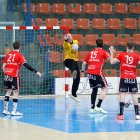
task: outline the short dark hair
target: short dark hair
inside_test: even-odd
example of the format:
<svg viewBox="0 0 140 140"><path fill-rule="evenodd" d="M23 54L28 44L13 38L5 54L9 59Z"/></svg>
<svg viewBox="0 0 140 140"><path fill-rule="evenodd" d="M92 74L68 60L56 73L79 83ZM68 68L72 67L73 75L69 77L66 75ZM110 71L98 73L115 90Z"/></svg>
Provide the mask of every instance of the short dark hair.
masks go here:
<svg viewBox="0 0 140 140"><path fill-rule="evenodd" d="M14 50L18 50L20 47L20 43L16 41L16 42L13 43L13 46Z"/></svg>
<svg viewBox="0 0 140 140"><path fill-rule="evenodd" d="M132 43L127 43L126 47L130 50L132 50L134 48L134 44Z"/></svg>
<svg viewBox="0 0 140 140"><path fill-rule="evenodd" d="M102 48L103 46L103 40L101 39L97 39L96 42L97 47L98 47Z"/></svg>

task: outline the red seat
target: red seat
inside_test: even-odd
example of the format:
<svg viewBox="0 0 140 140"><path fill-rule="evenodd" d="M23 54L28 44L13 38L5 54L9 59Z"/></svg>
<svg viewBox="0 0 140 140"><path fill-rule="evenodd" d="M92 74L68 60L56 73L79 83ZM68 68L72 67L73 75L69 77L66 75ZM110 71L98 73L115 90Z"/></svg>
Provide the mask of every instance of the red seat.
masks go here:
<svg viewBox="0 0 140 140"><path fill-rule="evenodd" d="M54 44L59 46L63 46L64 39L64 35L56 34L54 36Z"/></svg>
<svg viewBox="0 0 140 140"><path fill-rule="evenodd" d="M100 3L99 6L99 12L103 14L111 14L112 12L112 5L109 3Z"/></svg>
<svg viewBox="0 0 140 140"><path fill-rule="evenodd" d="M78 60L81 62L83 62L88 53L88 51L79 51L78 56Z"/></svg>
<svg viewBox="0 0 140 140"><path fill-rule="evenodd" d="M37 18L35 19L38 25L35 24L34 19L32 19L32 25L35 26L42 26L42 18Z"/></svg>
<svg viewBox="0 0 140 140"><path fill-rule="evenodd" d="M113 34L102 34L102 37L104 44L109 46L114 45L116 44L115 39L115 35Z"/></svg>
<svg viewBox="0 0 140 140"><path fill-rule="evenodd" d="M84 6L84 13L89 14L96 14L97 10L96 8L96 4L94 3L85 3Z"/></svg>
<svg viewBox="0 0 140 140"><path fill-rule="evenodd" d="M78 40L78 44L79 46L83 46L84 45L83 40L83 35L79 34L72 34L73 39Z"/></svg>
<svg viewBox="0 0 140 140"><path fill-rule="evenodd" d="M53 70L53 75L59 78L64 78L65 76L65 70Z"/></svg>
<svg viewBox="0 0 140 140"><path fill-rule="evenodd" d="M105 29L105 19L99 18L96 19L95 17L92 21L92 27L96 29Z"/></svg>
<svg viewBox="0 0 140 140"><path fill-rule="evenodd" d="M50 62L58 63L61 62L60 59L60 53L55 51L50 51Z"/></svg>
<svg viewBox="0 0 140 140"><path fill-rule="evenodd" d="M117 75L116 69L106 69L108 70L103 70L103 75L106 77L116 77Z"/></svg>
<svg viewBox="0 0 140 140"><path fill-rule="evenodd" d="M24 10L25 14L26 13L28 12L28 8L26 7L30 6L30 9L29 9L31 13L34 13L35 11L35 7L33 3L27 3L27 6L26 3L23 3L22 6Z"/></svg>
<svg viewBox="0 0 140 140"><path fill-rule="evenodd" d="M58 26L59 24L58 23L58 19L56 18L48 18L46 19L45 20L45 25L48 26Z"/></svg>
<svg viewBox="0 0 140 140"><path fill-rule="evenodd" d="M74 25L74 20L71 18L63 18L65 19L61 19L61 26L68 26L70 30L71 29L74 29L75 28Z"/></svg>
<svg viewBox="0 0 140 140"><path fill-rule="evenodd" d="M128 13L128 8L126 3L115 3L114 9L116 10L113 10L117 13L122 14Z"/></svg>
<svg viewBox="0 0 140 140"><path fill-rule="evenodd" d="M133 43L137 45L140 45L140 34L133 34Z"/></svg>
<svg viewBox="0 0 140 140"><path fill-rule="evenodd" d="M96 34L87 34L86 36L85 34L86 45L92 46L96 46L96 40L98 39L98 35Z"/></svg>
<svg viewBox="0 0 140 140"><path fill-rule="evenodd" d="M139 14L140 14L140 3L130 3L129 8L130 6L130 13Z"/></svg>
<svg viewBox="0 0 140 140"><path fill-rule="evenodd" d="M81 4L79 3L72 3L68 4L68 9L69 13L77 14L81 14L82 10L81 8Z"/></svg>
<svg viewBox="0 0 140 140"><path fill-rule="evenodd" d="M53 4L53 13L58 14L65 14L66 12L66 7L64 3L57 3Z"/></svg>
<svg viewBox="0 0 140 140"><path fill-rule="evenodd" d="M138 28L140 28L140 17L138 20Z"/></svg>
<svg viewBox="0 0 140 140"><path fill-rule="evenodd" d="M126 46L126 44L130 42L130 35L128 34L118 34L117 37L117 41L118 45L121 45Z"/></svg>
<svg viewBox="0 0 140 140"><path fill-rule="evenodd" d="M77 21L77 28L84 29L89 29L90 27L90 23L89 19L83 18L78 18Z"/></svg>
<svg viewBox="0 0 140 140"><path fill-rule="evenodd" d="M124 28L132 29L136 29L137 28L137 24L136 19L132 18L125 18L124 21Z"/></svg>
<svg viewBox="0 0 140 140"><path fill-rule="evenodd" d="M38 3L37 6L37 13L48 14L51 12L50 4L48 3Z"/></svg>
<svg viewBox="0 0 140 140"><path fill-rule="evenodd" d="M47 44L47 45L52 46L51 36L49 35L45 35L47 34L43 35L43 39L41 35L38 35L38 38L42 46L45 46L46 45L44 39L46 40Z"/></svg>
<svg viewBox="0 0 140 140"><path fill-rule="evenodd" d="M116 18L111 18L113 19L108 19L107 22L109 30L110 29L120 29L121 27L120 19Z"/></svg>

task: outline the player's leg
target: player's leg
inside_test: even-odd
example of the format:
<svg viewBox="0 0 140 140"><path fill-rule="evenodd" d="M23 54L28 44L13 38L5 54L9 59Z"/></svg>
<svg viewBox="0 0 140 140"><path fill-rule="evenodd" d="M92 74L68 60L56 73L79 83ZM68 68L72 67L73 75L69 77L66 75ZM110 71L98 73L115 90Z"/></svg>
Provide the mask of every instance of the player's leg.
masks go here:
<svg viewBox="0 0 140 140"><path fill-rule="evenodd" d="M94 87L96 88L92 88L91 99L91 104L90 113L96 113L95 109L94 111L95 107L95 104L97 96L98 88L99 87Z"/></svg>
<svg viewBox="0 0 140 140"><path fill-rule="evenodd" d="M11 83L12 77L7 76L9 75L4 75L4 87L6 90L6 92L4 100L4 107L3 114L8 115L11 113L8 111L9 102L11 93L12 93L12 87Z"/></svg>
<svg viewBox="0 0 140 140"><path fill-rule="evenodd" d="M97 78L99 79L97 79L99 87L101 87L101 92L99 96L98 102L95 108L96 111L100 113L101 111L101 113L105 113L106 115L107 111L105 111L105 110L101 108L101 105L106 95L108 89L107 86L107 82L104 76L98 76Z"/></svg>
<svg viewBox="0 0 140 140"><path fill-rule="evenodd" d="M73 78L72 91L72 95L75 97L77 97L77 94L76 93L78 89L80 81L80 72L79 67L77 62L75 60L75 63L73 67L75 67L76 74L76 78Z"/></svg>
<svg viewBox="0 0 140 140"><path fill-rule="evenodd" d="M129 86L129 92L131 93L134 106L135 113L136 119L140 120L140 118L138 106L138 96L137 91L138 93L137 80L135 79L129 79L131 80Z"/></svg>
<svg viewBox="0 0 140 140"><path fill-rule="evenodd" d="M138 97L137 93L131 93L134 106L135 114L136 119L140 120L140 118L138 106L138 102L137 95Z"/></svg>
<svg viewBox="0 0 140 140"><path fill-rule="evenodd" d="M98 87L94 87L96 88L92 88L91 99L91 108L94 109L95 107L96 98L97 98Z"/></svg>
<svg viewBox="0 0 140 140"><path fill-rule="evenodd" d="M77 73L75 66L76 66L75 63L76 62L72 59L67 59L64 61L64 65L68 68L69 68L71 72L74 79L76 79Z"/></svg>
<svg viewBox="0 0 140 140"><path fill-rule="evenodd" d="M88 74L88 77L91 90L92 88L91 99L91 107L89 111L91 112L89 113L96 113L95 109L94 111L95 105L95 104L97 96L98 89L97 76L93 74Z"/></svg>
<svg viewBox="0 0 140 140"><path fill-rule="evenodd" d="M106 88L108 87L103 87L102 89L101 87L101 92L99 96L98 102L95 108L95 109L97 112L106 114L108 112L106 111L102 108L101 107L103 101L106 95L108 89Z"/></svg>
<svg viewBox="0 0 140 140"><path fill-rule="evenodd" d="M79 100L77 98L77 94L76 93L78 89L80 80L80 72L79 67L76 61L75 61L71 59L67 59L64 61L64 65L69 68L73 76L72 92L72 95L70 95L70 98L74 99L75 101L79 102Z"/></svg>
<svg viewBox="0 0 140 140"><path fill-rule="evenodd" d="M128 91L128 83L127 79L120 79L119 91L120 93L119 92L120 97L119 102L119 109L120 111L116 118L116 119L120 120L124 120L124 113L125 99L126 94Z"/></svg>
<svg viewBox="0 0 140 140"><path fill-rule="evenodd" d="M23 114L17 111L18 101L19 92L19 88L20 82L18 77L14 77L13 80L12 84L13 92L13 106L12 110L11 115L16 116L18 116L23 115Z"/></svg>
<svg viewBox="0 0 140 140"><path fill-rule="evenodd" d="M119 99L120 103L119 101L120 110L119 114L120 116L124 114L124 107L125 103L123 102L125 102L125 98L126 94L125 92L121 92L119 93L120 97L120 101Z"/></svg>

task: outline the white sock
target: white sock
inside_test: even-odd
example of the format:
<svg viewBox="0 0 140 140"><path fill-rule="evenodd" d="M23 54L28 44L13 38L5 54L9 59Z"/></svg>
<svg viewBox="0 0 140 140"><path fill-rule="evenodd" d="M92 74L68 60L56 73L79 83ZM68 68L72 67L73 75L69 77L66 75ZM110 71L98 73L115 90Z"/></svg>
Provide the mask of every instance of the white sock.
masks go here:
<svg viewBox="0 0 140 140"><path fill-rule="evenodd" d="M13 102L13 112L16 112L17 110L17 102Z"/></svg>
<svg viewBox="0 0 140 140"><path fill-rule="evenodd" d="M4 101L4 110L5 110L9 111L8 110L9 101Z"/></svg>

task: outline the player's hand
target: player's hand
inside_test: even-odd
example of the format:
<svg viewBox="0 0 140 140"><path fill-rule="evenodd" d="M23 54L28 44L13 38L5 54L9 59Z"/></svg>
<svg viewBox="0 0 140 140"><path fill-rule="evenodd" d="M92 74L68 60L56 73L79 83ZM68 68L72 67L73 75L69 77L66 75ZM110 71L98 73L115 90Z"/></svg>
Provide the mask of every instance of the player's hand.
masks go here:
<svg viewBox="0 0 140 140"><path fill-rule="evenodd" d="M110 48L109 49L111 54L114 54L115 51L114 46L110 46Z"/></svg>
<svg viewBox="0 0 140 140"><path fill-rule="evenodd" d="M40 77L42 77L42 74L39 72L35 73Z"/></svg>

